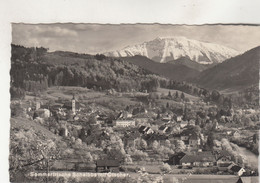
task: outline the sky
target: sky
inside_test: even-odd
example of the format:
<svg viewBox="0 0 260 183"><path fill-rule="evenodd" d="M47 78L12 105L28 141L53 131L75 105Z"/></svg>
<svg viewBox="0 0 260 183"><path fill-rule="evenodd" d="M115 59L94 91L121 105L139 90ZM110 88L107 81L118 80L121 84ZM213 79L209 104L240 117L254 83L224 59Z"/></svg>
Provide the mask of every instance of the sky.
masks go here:
<svg viewBox="0 0 260 183"><path fill-rule="evenodd" d="M54 51L58 50L92 54L101 53L121 49L127 46L138 44L155 39L156 37L160 37L183 36L187 38L205 42L209 42L218 44L235 49L240 52L244 52L250 49L260 45L260 26L240 25L181 25L159 24L80 24L74 24L70 23L62 24L24 24L16 23L12 25L12 43L29 47L35 46L39 47L40 46L49 48L49 51Z"/></svg>

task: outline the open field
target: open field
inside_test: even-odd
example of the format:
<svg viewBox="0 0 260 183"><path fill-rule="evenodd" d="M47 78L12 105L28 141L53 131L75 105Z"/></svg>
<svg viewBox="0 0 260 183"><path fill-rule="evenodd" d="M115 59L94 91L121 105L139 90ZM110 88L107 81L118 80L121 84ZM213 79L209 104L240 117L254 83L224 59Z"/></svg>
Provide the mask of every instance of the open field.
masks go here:
<svg viewBox="0 0 260 183"><path fill-rule="evenodd" d="M163 95L167 96L169 92L170 91L172 95L175 95L176 91L178 92L179 96L180 98L180 96L182 92L182 91L170 89L160 88L158 88L157 92L161 94L165 94ZM193 96L184 92L183 92L186 98L190 99L191 101L195 101L199 100L199 97Z"/></svg>

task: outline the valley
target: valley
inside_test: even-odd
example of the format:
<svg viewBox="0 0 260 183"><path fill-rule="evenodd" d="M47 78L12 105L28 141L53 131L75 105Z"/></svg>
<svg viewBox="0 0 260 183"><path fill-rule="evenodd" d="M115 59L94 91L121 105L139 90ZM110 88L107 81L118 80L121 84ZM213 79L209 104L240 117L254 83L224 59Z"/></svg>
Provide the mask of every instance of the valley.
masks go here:
<svg viewBox="0 0 260 183"><path fill-rule="evenodd" d="M83 44L88 49L97 50L94 54L49 49L41 46L28 47L17 44L11 44L10 97L11 116L10 120L9 173L11 182L71 182L75 183L86 182L118 182L135 183L146 182L150 183L191 182L258 182L258 168L260 116L259 103L259 74L260 46L242 52L214 42L201 41L204 35L197 36L198 40L186 38L182 36L161 36L139 44L137 43L120 49L123 40L112 41L102 40L94 30L95 38L101 49L90 44L92 40L88 38L88 44ZM117 46L113 45L118 43L116 51L104 51L107 46L112 50ZM85 28L80 31L78 26L75 32L83 35ZM113 33L108 31L105 35ZM70 30L75 26L70 25Z"/></svg>

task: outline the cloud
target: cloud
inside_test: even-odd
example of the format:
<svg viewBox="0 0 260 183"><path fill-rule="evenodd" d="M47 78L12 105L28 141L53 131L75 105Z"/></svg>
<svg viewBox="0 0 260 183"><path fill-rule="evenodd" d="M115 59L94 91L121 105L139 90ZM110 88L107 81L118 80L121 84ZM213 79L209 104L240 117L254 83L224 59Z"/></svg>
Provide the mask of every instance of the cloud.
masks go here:
<svg viewBox="0 0 260 183"><path fill-rule="evenodd" d="M220 44L241 51L245 51L259 45L260 35L260 26L254 26L208 25L198 26L176 25L150 24L123 24L119 25L101 24L75 24L71 23L65 24L58 23L56 24L13 24L12 35L12 43L27 46L41 46L49 48L51 50L64 50L94 54L108 51L121 49L128 45L133 45L152 40L159 36L183 36L188 38L206 42L210 42Z"/></svg>
<svg viewBox="0 0 260 183"><path fill-rule="evenodd" d="M65 28L64 28L57 26L46 26L48 27L42 26L37 26L36 25L34 34L39 36L54 37L67 37L65 36L72 37L77 37L78 35L78 33L76 31Z"/></svg>

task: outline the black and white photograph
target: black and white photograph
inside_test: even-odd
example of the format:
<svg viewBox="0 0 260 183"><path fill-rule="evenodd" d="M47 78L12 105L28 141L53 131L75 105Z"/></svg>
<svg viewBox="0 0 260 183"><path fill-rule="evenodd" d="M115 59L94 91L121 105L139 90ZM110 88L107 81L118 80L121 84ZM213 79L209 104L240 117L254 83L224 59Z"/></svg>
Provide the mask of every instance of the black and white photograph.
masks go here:
<svg viewBox="0 0 260 183"><path fill-rule="evenodd" d="M0 36L0 84L1 91L0 114L1 118L0 141L1 183L24 183L259 183L259 178L260 86L259 82L260 42L260 1L226 0L211 1L203 0L141 0L97 0L54 0L10 0L0 2Z"/></svg>
<svg viewBox="0 0 260 183"><path fill-rule="evenodd" d="M234 183L258 183L259 126L259 93L260 25L231 25L227 24L205 25L145 24L98 24L76 23L36 24L12 23L12 31L10 84L11 102L9 172L11 182L41 182L60 183L107 182L141 183L145 182L160 183L194 183L225 182Z"/></svg>

